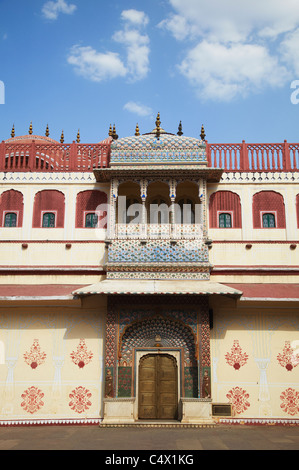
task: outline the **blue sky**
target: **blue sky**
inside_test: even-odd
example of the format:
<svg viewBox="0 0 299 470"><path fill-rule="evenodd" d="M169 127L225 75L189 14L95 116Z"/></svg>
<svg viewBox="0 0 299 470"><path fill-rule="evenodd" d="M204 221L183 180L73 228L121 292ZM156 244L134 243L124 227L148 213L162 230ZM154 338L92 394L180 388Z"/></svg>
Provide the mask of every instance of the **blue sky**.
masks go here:
<svg viewBox="0 0 299 470"><path fill-rule="evenodd" d="M79 128L82 142L97 142L107 137L110 124L115 124L119 137L133 135L138 122L142 134L154 129L157 112L161 115L162 127L169 132L177 133L178 123L182 121L184 135L198 138L203 123L209 142L282 142L285 138L290 142L299 142L299 0L152 0L52 0L0 0L0 80L5 86L5 103L0 105L0 117L1 141L9 137L14 123L17 135L27 134L31 120L35 134L44 135L48 123L51 138L59 140L63 128L66 142L75 140Z"/></svg>

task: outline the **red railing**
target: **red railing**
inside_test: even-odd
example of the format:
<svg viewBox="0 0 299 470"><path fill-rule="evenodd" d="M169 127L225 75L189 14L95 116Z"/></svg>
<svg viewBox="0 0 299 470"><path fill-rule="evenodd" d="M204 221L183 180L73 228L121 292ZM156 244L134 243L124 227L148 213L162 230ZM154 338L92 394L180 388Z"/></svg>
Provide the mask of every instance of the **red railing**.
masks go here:
<svg viewBox="0 0 299 470"><path fill-rule="evenodd" d="M288 143L286 140L282 143L276 143L254 144L242 142L241 144L210 144L207 142L207 152L208 166L213 168L222 168L226 171L259 172L299 171L299 143Z"/></svg>
<svg viewBox="0 0 299 470"><path fill-rule="evenodd" d="M34 140L23 143L3 141L0 145L0 171L15 171L40 172L44 171L67 172L89 172L96 168L107 168L110 164L110 154L111 138L96 144L84 144L73 142L72 144L44 143ZM281 143L255 144L242 142L238 144L211 144L206 141L206 147L208 166L214 168L221 168L226 171L257 172L299 171L299 143L289 143L285 141Z"/></svg>
<svg viewBox="0 0 299 470"><path fill-rule="evenodd" d="M27 143L20 143L2 142L0 145L0 171L42 172L46 171L65 172L87 172L91 171L95 168L104 168L109 166L110 160L110 141L108 138L107 141L95 144L82 144L73 142L72 144L46 143L40 143L33 140Z"/></svg>

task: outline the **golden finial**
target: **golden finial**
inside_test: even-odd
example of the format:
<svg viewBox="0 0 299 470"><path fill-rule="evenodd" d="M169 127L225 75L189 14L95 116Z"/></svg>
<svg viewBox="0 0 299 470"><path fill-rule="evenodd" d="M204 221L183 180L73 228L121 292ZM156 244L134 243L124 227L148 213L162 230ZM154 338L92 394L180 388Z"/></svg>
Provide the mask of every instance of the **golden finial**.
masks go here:
<svg viewBox="0 0 299 470"><path fill-rule="evenodd" d="M14 138L15 136L15 129L14 125L13 125L11 133L11 137Z"/></svg>
<svg viewBox="0 0 299 470"><path fill-rule="evenodd" d="M160 117L160 113L158 113L156 121L156 133L158 140L160 136L160 123L161 125Z"/></svg>
<svg viewBox="0 0 299 470"><path fill-rule="evenodd" d="M159 126L159 129L161 124L160 117L160 113L158 112L156 120L156 127L158 128Z"/></svg>
<svg viewBox="0 0 299 470"><path fill-rule="evenodd" d="M49 137L50 133L49 132L49 128L47 123L46 132L45 133L46 137Z"/></svg>
<svg viewBox="0 0 299 470"><path fill-rule="evenodd" d="M65 143L64 142L64 133L62 129L62 131L60 141L61 144Z"/></svg>
<svg viewBox="0 0 299 470"><path fill-rule="evenodd" d="M140 136L140 133L138 123L137 123L135 131L135 136Z"/></svg>
<svg viewBox="0 0 299 470"><path fill-rule="evenodd" d="M32 121L30 124L29 131L29 135L32 135L33 134L33 130Z"/></svg>
<svg viewBox="0 0 299 470"><path fill-rule="evenodd" d="M109 132L109 136L112 137L112 127L110 123Z"/></svg>
<svg viewBox="0 0 299 470"><path fill-rule="evenodd" d="M77 142L79 145L80 141L80 130L78 130L77 137Z"/></svg>
<svg viewBox="0 0 299 470"><path fill-rule="evenodd" d="M118 139L118 135L116 134L116 130L115 123L113 127L112 136L113 140L117 140Z"/></svg>
<svg viewBox="0 0 299 470"><path fill-rule="evenodd" d="M202 125L200 137L201 137L201 140L205 140L206 134L205 133L204 126Z"/></svg>
<svg viewBox="0 0 299 470"><path fill-rule="evenodd" d="M182 125L181 120L178 127L178 130L177 135L179 136L183 135L182 129Z"/></svg>

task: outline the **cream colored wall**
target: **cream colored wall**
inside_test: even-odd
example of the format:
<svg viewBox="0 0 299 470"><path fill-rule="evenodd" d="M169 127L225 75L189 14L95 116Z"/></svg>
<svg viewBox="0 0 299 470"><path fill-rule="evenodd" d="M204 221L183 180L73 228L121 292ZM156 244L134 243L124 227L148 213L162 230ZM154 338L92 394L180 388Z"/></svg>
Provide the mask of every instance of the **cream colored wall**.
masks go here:
<svg viewBox="0 0 299 470"><path fill-rule="evenodd" d="M293 305L276 306L274 303L270 306L265 307L261 304L250 307L248 303L240 302L237 308L230 300L222 300L222 308L218 300L213 306L214 318L211 334L211 363L212 395L214 403L233 403L234 414L235 418L266 418L299 419L299 398L298 394L299 378L299 361L293 361L293 370L288 370L279 363L277 356L283 353L286 341L290 342L294 350L299 353L299 340L298 331L299 323L298 308ZM226 355L231 353L235 341L237 340L242 354L247 354L246 363L238 369L228 363ZM292 401L296 405L292 408Z"/></svg>
<svg viewBox="0 0 299 470"><path fill-rule="evenodd" d="M213 240L242 240L246 241L271 240L288 240L293 241L298 239L299 235L299 230L297 227L296 204L296 195L299 194L299 184L292 182L289 178L288 182L278 182L272 183L265 179L259 183L255 182L250 182L244 181L244 176L242 181L238 180L228 183L224 181L219 184L212 184L208 185L208 200L213 193L217 191L230 191L239 195L241 203L242 225L242 229L209 229L209 237ZM284 199L286 218L286 229L253 229L253 216L252 207L253 195L263 190L279 192Z"/></svg>
<svg viewBox="0 0 299 470"><path fill-rule="evenodd" d="M100 419L102 412L105 319L106 315L106 300L102 298L88 298L83 301L82 307L79 300L71 303L51 302L33 306L29 304L21 303L10 305L2 302L0 306L1 327L0 334L0 343L5 352L0 357L0 421L29 420ZM41 352L46 354L44 361L35 368L25 362L24 354L29 353L35 340L37 339ZM92 354L91 360L81 368L71 359L71 354L76 351L82 339L88 353ZM82 409L76 407L82 397L84 405ZM35 396L40 407L34 408ZM31 393L32 401L26 398Z"/></svg>
<svg viewBox="0 0 299 470"><path fill-rule="evenodd" d="M292 242L299 240L299 231L297 227L296 204L296 196L299 192L299 183L292 181L292 175L281 175L281 180L272 181L271 174L256 175L256 180L250 175L250 181L246 181L244 173L241 180L239 176L228 181L227 175L224 175L223 180L220 184L212 184L208 186L208 200L215 191L231 191L239 195L241 203L242 229L208 229L208 237L214 241L209 251L210 261L213 266L279 266L290 267L299 265L299 247L291 247ZM272 190L281 194L284 199L286 218L286 229L253 229L253 215L252 208L253 194L263 190ZM260 276L249 276L249 271L242 276L238 275L225 275L219 271L212 271L212 279L218 282L255 282L275 282L288 282L295 283L299 280L290 272L282 279L273 272L261 273ZM248 243L252 244L251 248L246 247ZM209 228L209 211L207 211L208 221ZM232 243L223 243L228 241Z"/></svg>
<svg viewBox="0 0 299 470"><path fill-rule="evenodd" d="M0 284L73 284L84 285L96 283L102 278L93 271L102 269L106 262L107 251L105 245L106 229L92 229L76 228L76 196L81 191L97 189L106 193L109 201L109 184L98 184L92 174L65 173L34 173L0 173L1 182L0 197L3 192L12 189L19 191L23 194L24 211L22 228L0 228L0 266L31 268L36 270L26 275L6 272L5 276L0 276ZM65 228L32 228L34 197L37 192L50 189L61 191L65 196ZM90 274L77 272L73 275L70 270L77 267L90 268ZM51 266L61 270L61 275L57 274L53 275L46 272L45 268ZM23 241L27 242L27 247L22 246ZM71 247L67 246L67 242L71 242Z"/></svg>
<svg viewBox="0 0 299 470"><path fill-rule="evenodd" d="M0 257L2 266L87 266L102 267L105 263L106 251L104 243L95 242L79 243L71 241L71 247L66 247L66 243L40 243L35 241L28 244L28 248L23 248L21 243L4 243L0 241Z"/></svg>
<svg viewBox="0 0 299 470"><path fill-rule="evenodd" d="M109 184L97 184L93 174L67 174L62 173L50 174L12 173L5 176L0 173L1 186L0 191L0 197L3 192L12 189L19 191L23 194L24 209L23 224L23 228L1 228L1 240L89 240L104 240L106 231L103 229L94 229L76 228L75 224L76 210L76 198L78 193L87 190L99 190L107 193L107 201L109 201ZM34 197L40 190L57 190L61 192L65 195L65 224L64 228L54 228L50 229L42 228L32 228Z"/></svg>

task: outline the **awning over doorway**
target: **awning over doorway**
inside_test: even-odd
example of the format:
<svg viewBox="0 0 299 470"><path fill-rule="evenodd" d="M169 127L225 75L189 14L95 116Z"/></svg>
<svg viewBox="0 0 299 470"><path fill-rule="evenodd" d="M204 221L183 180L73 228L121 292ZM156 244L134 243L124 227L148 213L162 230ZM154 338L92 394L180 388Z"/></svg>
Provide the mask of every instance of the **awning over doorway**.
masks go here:
<svg viewBox="0 0 299 470"><path fill-rule="evenodd" d="M222 295L228 295L236 297L240 297L242 295L242 291L222 284L208 281L184 280L173 280L169 281L159 280L127 280L104 280L98 283L74 291L73 295L80 296L98 294L138 294L143 295L156 294L160 294L205 295L211 295L215 294Z"/></svg>

